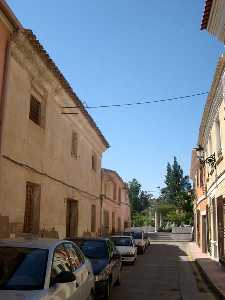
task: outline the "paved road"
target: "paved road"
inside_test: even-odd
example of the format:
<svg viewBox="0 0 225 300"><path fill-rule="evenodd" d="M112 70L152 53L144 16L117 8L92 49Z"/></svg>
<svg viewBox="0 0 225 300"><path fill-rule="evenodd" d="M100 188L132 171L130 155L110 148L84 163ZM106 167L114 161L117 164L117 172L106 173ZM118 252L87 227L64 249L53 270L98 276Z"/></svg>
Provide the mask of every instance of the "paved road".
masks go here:
<svg viewBox="0 0 225 300"><path fill-rule="evenodd" d="M150 246L149 250L144 255L140 255L135 266L125 266L122 275L122 283L120 287L114 287L111 294L110 300L149 300L151 299L158 300L213 300L217 299L209 289L199 273L195 265L190 261L186 251L187 247L187 243L163 242L156 242Z"/></svg>

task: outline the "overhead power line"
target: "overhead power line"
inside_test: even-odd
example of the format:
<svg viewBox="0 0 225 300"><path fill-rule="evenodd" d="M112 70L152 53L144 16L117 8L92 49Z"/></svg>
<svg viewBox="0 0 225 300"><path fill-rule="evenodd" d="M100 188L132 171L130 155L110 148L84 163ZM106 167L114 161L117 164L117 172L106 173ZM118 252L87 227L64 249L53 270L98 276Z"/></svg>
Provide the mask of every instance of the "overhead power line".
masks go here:
<svg viewBox="0 0 225 300"><path fill-rule="evenodd" d="M91 106L85 105L84 107L87 109L94 109L105 108L118 107L122 107L138 105L142 105L155 103L166 102L170 101L181 100L191 98L208 94L208 92L201 92L197 93L189 95L181 96L169 98L158 99L146 101L136 102L130 103L112 104L105 105ZM63 106L63 108L68 109L72 109L81 108L81 106ZM67 112L66 114L75 114L73 113Z"/></svg>

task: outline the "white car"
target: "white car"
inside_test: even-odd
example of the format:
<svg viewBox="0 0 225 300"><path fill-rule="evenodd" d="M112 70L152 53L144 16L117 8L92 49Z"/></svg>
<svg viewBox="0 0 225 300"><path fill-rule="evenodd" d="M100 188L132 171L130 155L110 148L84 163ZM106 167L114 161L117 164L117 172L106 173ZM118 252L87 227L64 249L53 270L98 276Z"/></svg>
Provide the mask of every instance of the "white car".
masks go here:
<svg viewBox="0 0 225 300"><path fill-rule="evenodd" d="M139 252L143 254L145 252L147 244L145 239L144 236L144 231L140 230L130 230L132 231L127 231L123 233L126 235L132 236L136 247L138 248Z"/></svg>
<svg viewBox="0 0 225 300"><path fill-rule="evenodd" d="M127 262L132 263L134 264L136 260L137 256L137 249L135 246L132 236L127 236L115 235L110 237L112 238L111 239L114 243L122 258L122 262Z"/></svg>
<svg viewBox="0 0 225 300"><path fill-rule="evenodd" d="M94 276L92 270L91 263L86 259L81 251L73 242L48 239L13 239L11 240L0 240L0 299L26 300L48 300L52 299L63 300L69 299L72 300L88 300L93 299L94 289Z"/></svg>

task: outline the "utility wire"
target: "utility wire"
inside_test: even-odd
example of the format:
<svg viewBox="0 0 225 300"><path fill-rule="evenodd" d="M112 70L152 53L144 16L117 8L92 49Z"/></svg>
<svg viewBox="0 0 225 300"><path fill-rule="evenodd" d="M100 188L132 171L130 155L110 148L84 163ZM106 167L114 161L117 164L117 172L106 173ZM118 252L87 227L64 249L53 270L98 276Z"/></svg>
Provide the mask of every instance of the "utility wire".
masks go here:
<svg viewBox="0 0 225 300"><path fill-rule="evenodd" d="M113 104L105 105L91 106L85 105L84 107L87 109L94 109L102 108L121 107L137 105L140 105L156 103L163 102L179 100L188 99L186 98L191 98L208 94L208 92L200 92L194 94L182 96L177 97L167 98L155 100L138 102L131 103ZM70 109L81 108L81 104L80 106L64 106L61 108ZM65 114L74 114L69 112Z"/></svg>

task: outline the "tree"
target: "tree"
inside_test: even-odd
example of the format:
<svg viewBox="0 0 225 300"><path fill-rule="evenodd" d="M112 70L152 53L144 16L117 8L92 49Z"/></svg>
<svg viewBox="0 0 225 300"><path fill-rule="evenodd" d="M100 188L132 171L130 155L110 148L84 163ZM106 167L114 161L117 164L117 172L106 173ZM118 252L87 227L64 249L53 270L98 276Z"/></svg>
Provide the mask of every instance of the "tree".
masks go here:
<svg viewBox="0 0 225 300"><path fill-rule="evenodd" d="M174 157L174 161L172 165L169 162L167 165L167 169L165 181L166 187L161 190L161 197L166 201L169 203L173 204L178 205L180 193L186 193L191 191L191 185L189 181L189 177L183 175L183 171L176 158L177 157Z"/></svg>
<svg viewBox="0 0 225 300"><path fill-rule="evenodd" d="M141 190L141 184L134 178L129 182L128 183L129 197L130 201L132 214L137 211L138 211L139 201L139 197Z"/></svg>
<svg viewBox="0 0 225 300"><path fill-rule="evenodd" d="M135 178L128 182L129 197L131 205L131 209L133 222L134 224L136 223L140 224L144 222L144 219L146 223L146 218L145 214L147 210L150 206L153 201L153 195L147 191L142 190L141 185ZM143 218L141 216L142 214Z"/></svg>
<svg viewBox="0 0 225 300"><path fill-rule="evenodd" d="M175 156L172 166L169 162L167 165L167 168L165 181L166 187L161 190L161 195L160 197L163 202L174 206L174 209L170 209L167 214L167 218L172 222L174 222L177 226L183 223L188 224L192 224L193 220L193 192L189 180L189 176L184 176L183 171Z"/></svg>

